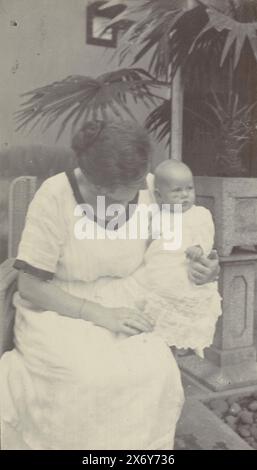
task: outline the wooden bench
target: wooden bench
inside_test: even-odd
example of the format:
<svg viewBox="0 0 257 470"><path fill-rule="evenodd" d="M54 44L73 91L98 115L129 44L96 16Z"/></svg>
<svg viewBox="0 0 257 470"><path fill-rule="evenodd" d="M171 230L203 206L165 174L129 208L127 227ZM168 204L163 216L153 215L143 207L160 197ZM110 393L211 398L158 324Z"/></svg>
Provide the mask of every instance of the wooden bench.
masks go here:
<svg viewBox="0 0 257 470"><path fill-rule="evenodd" d="M6 351L12 349L13 345L13 327L15 310L12 304L13 295L17 288L17 278L18 272L13 267L13 263L17 253L19 243L24 226L28 207L37 189L39 183L37 177L31 176L22 176L13 180L10 187L9 194L8 221L9 221L8 242L8 258L0 266L0 356Z"/></svg>

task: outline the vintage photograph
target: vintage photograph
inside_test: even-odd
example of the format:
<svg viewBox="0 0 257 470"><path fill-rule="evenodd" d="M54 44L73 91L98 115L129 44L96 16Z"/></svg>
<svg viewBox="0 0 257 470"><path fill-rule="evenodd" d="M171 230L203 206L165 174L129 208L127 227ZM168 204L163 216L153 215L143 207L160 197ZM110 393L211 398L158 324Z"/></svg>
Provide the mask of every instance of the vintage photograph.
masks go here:
<svg viewBox="0 0 257 470"><path fill-rule="evenodd" d="M257 450L257 35L257 0L0 0L0 401L1 450L59 451L85 450L85 464L99 464L97 451L144 451L145 458L155 451L166 460L161 463L174 464L166 457L176 451Z"/></svg>

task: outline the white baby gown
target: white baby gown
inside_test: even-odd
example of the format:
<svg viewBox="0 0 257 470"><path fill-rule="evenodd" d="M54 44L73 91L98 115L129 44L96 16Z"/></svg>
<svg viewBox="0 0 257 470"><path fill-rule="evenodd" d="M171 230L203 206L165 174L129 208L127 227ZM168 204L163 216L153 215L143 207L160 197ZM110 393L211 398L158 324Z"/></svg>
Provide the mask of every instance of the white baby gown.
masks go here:
<svg viewBox="0 0 257 470"><path fill-rule="evenodd" d="M175 346L179 348L191 348L197 351L202 357L202 350L212 344L217 319L221 314L221 298L218 292L217 281L199 286L191 282L188 277L188 261L185 254L187 248L196 245L201 245L204 254L208 256L213 247L214 235L214 227L211 214L205 207L195 206L182 214L182 235L181 246L174 251L166 248L170 234L162 232L160 238L152 241L145 254L143 264L131 275L125 279L114 279L109 278L97 280L88 295L85 291L85 295L109 307L139 307L145 303L144 309L155 323L154 333L164 339L169 346ZM170 227L171 232L174 228L174 215L163 209L162 214L164 227ZM152 217L152 235L157 237L159 218L157 211Z"/></svg>

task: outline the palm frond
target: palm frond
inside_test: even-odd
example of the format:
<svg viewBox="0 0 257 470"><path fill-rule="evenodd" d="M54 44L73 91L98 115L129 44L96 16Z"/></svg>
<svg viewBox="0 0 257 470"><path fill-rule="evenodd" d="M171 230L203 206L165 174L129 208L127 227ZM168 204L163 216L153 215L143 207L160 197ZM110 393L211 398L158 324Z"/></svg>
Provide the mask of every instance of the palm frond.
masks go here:
<svg viewBox="0 0 257 470"><path fill-rule="evenodd" d="M141 0L123 1L119 2L110 0L105 4L103 8L120 4L127 6L126 10L112 20L110 24L114 25L122 20L129 20L134 22L121 40L116 52L120 59L121 64L125 59L129 59L133 65L139 62L141 58L150 51L152 51L152 57L149 70L158 78L163 77L167 80L170 58L169 46L170 40L169 32L178 16L182 16L187 4L187 0Z"/></svg>
<svg viewBox="0 0 257 470"><path fill-rule="evenodd" d="M171 100L166 100L155 108L148 116L145 123L146 128L152 133L154 134L158 141L163 141L161 140L166 139L165 143L168 146L170 142L171 117Z"/></svg>
<svg viewBox="0 0 257 470"><path fill-rule="evenodd" d="M132 65L137 64L146 54L150 53L151 57L149 70L158 78L167 77L171 68L174 74L178 67L186 67L190 61L190 54L199 58L199 52L207 51L211 56L213 51L217 52L216 43L222 43L222 47L219 52L219 66L223 66L228 56L233 53L234 57L233 65L235 70L248 42L257 62L257 21L257 6L253 0L197 0L196 5L189 9L186 1L164 0L133 0L127 1L120 2L127 7L122 14L122 18L128 18L132 12L135 23L129 30L117 50L122 61L132 54ZM107 5L120 3L109 1ZM245 18L249 20L245 23Z"/></svg>
<svg viewBox="0 0 257 470"><path fill-rule="evenodd" d="M184 137L189 142L197 128L197 132L202 132L205 136L213 134L217 127L213 121L212 116L204 100L197 100L196 104L188 102L184 107L184 118L185 124ZM159 141L163 140L167 146L170 144L170 138L172 122L171 109L171 99L167 99L153 110L146 119L145 126L155 137Z"/></svg>
<svg viewBox="0 0 257 470"><path fill-rule="evenodd" d="M234 70L238 64L242 50L246 40L248 40L256 60L257 60L257 21L246 23L240 22L229 16L219 12L215 9L207 8L206 12L208 16L208 21L204 28L199 33L192 44L189 53L191 53L199 42L208 31L212 30L216 31L217 35L224 31L226 32L226 37L221 59L220 66L224 65L224 62L231 50L232 46L234 46Z"/></svg>
<svg viewBox="0 0 257 470"><path fill-rule="evenodd" d="M43 126L44 131L57 120L62 118L60 129L58 133L58 139L70 122L74 129L82 121L91 117L105 119L115 117L123 120L125 116L136 119L127 104L127 98L130 97L135 103L140 102L150 107L155 103L158 96L154 92L158 87L153 78L149 73L140 68L130 69L124 68L113 72L103 74L96 78L81 76L70 76L63 80L31 91L22 95L26 100L22 105L20 110L16 114L16 118L18 126L17 130L21 129L30 125L37 126L40 122Z"/></svg>

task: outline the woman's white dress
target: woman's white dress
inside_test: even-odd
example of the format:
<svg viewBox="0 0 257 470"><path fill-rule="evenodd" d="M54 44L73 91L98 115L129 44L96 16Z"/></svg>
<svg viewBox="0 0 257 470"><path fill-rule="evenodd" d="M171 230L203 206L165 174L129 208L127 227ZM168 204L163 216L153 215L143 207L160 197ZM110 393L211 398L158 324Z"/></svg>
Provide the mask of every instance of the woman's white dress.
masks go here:
<svg viewBox="0 0 257 470"><path fill-rule="evenodd" d="M151 333L128 337L113 333L90 322L61 316L54 312L37 310L16 293L13 301L16 307L15 332L15 349L4 354L0 362L0 380L2 448L61 449L172 449L176 424L183 404L183 392L178 367L170 350L163 340ZM99 277L125 277L135 271L142 262L145 251L145 240L119 239L119 229L110 233L114 239L107 238L107 231L89 220L84 228L85 238L79 239L75 236L74 227L76 222L83 223L83 215L76 212L77 202L66 174L62 173L44 181L30 205L17 259L34 268L36 272L53 278L52 282L74 295L82 298ZM138 205L151 203L148 190L139 192ZM101 239L88 239L91 229L98 229ZM126 223L126 227L135 222L137 211Z"/></svg>

